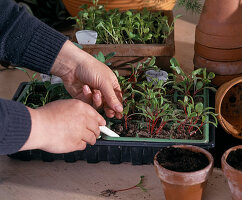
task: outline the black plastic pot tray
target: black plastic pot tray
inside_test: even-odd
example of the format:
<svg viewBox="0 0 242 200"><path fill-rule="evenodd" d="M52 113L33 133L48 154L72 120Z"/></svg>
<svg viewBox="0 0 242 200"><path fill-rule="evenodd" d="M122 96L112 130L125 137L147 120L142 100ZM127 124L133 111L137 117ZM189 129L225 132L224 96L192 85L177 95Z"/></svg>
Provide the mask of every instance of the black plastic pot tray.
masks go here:
<svg viewBox="0 0 242 200"><path fill-rule="evenodd" d="M178 144L173 142L163 143L157 142L137 142L115 141L107 141L99 138L94 146L87 145L86 149L82 151L77 151L69 153L61 154L56 154L50 153L40 150L31 150L19 152L9 155L9 157L26 161L35 160L42 160L48 162L56 160L64 160L67 162L74 162L78 160L85 160L89 163L96 163L102 161L108 161L112 164L118 164L124 162L130 162L134 165L150 164L153 163L153 159L155 154L163 147ZM199 146L206 149L212 149L215 145L215 127L210 125L209 128L209 143L190 143L190 145L194 145ZM12 100L16 100L27 83L25 82L20 84ZM210 102L214 103L214 94L210 93ZM213 104L209 106L214 106Z"/></svg>

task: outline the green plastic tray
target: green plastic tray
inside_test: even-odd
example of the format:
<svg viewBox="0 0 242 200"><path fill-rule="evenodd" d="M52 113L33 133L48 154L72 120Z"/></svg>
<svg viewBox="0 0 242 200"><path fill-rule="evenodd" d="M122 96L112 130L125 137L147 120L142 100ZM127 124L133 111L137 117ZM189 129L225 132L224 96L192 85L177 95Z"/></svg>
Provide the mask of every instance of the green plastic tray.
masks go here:
<svg viewBox="0 0 242 200"><path fill-rule="evenodd" d="M116 138L118 137L112 137L102 134L102 138L105 140L116 141L135 141L154 142L161 142L168 143L166 142L181 143L208 143L209 141L209 125L207 122L203 127L203 139L199 140L191 139L174 139L172 138L168 139L150 138L132 137L122 137ZM205 89L203 94L197 96L203 97L204 101L204 104L205 108L209 106L209 93L208 89ZM173 97L177 99L178 96L176 95ZM207 116L206 121L206 122L209 120Z"/></svg>

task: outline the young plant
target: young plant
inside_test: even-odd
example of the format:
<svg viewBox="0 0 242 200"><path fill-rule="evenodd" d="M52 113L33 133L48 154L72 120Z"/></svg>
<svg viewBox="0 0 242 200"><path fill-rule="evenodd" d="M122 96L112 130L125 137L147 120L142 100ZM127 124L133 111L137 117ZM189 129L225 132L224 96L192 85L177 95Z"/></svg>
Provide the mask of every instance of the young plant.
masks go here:
<svg viewBox="0 0 242 200"><path fill-rule="evenodd" d="M123 113L125 124L125 128L128 129L128 119L135 115L136 107L136 102L139 98L136 91L134 90L138 87L137 83L141 82L145 75L145 71L149 70L150 69L157 69L157 67L155 64L155 57L151 57L153 58L149 58L143 62L138 62L136 66L132 64L130 64L132 70L131 71L131 75L127 77L120 76L117 70L113 71L116 75L120 85L122 91L123 97L123 107L124 105Z"/></svg>
<svg viewBox="0 0 242 200"><path fill-rule="evenodd" d="M177 125L175 128L179 134L184 135L187 133L191 136L192 136L199 131L202 133L201 128L206 124L210 123L217 127L217 121L216 114L210 110L212 110L215 108L209 107L205 108L203 103L201 102L194 103L194 99L190 96L184 96L184 97L183 101L179 99L178 102L182 107L182 111L180 112L179 113L179 119L176 124ZM213 117L213 121L209 121L209 115Z"/></svg>
<svg viewBox="0 0 242 200"><path fill-rule="evenodd" d="M142 185L144 185L144 181L145 177L144 176L140 176L140 180L138 184L135 185L128 188L120 189L116 190L108 189L101 192L101 195L107 197L112 196L110 195L115 195L117 192L121 192L129 190L136 188L140 188L143 192L145 192L148 190Z"/></svg>
<svg viewBox="0 0 242 200"><path fill-rule="evenodd" d="M169 121L173 121L173 107L170 102L163 97L165 93L165 89L163 86L164 82L165 81L161 80L160 81L156 80L155 82L148 82L144 81L143 83L137 85L141 88L141 91L135 90L136 93L141 95L141 99L137 104L136 108L137 107L140 112L136 114L138 114L144 116L144 118L147 124L147 129L150 135L156 135L160 133L164 127Z"/></svg>
<svg viewBox="0 0 242 200"><path fill-rule="evenodd" d="M170 61L171 65L171 69L176 73L173 77L174 79L174 83L173 88L179 92L177 93L179 93L186 96L192 96L193 98L202 91L206 88L211 89L211 90L216 92L215 88L208 85L212 82L211 81L215 76L216 75L212 72L207 73L205 68L200 68L193 71L189 74L188 75L183 71L178 62L174 57ZM179 77L182 81L177 80Z"/></svg>

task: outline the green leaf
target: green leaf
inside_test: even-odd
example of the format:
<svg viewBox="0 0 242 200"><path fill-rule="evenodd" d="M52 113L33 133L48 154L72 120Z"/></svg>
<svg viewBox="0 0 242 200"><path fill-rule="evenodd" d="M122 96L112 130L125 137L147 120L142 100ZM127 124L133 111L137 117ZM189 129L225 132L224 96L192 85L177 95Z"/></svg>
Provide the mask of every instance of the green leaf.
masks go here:
<svg viewBox="0 0 242 200"><path fill-rule="evenodd" d="M49 81L45 81L44 84L45 88L48 89L51 84L51 82Z"/></svg>
<svg viewBox="0 0 242 200"><path fill-rule="evenodd" d="M82 45L81 45L77 43L73 42L73 44L77 46L78 48L83 49Z"/></svg>
<svg viewBox="0 0 242 200"><path fill-rule="evenodd" d="M206 88L212 90L214 92L218 91L217 90L216 88L212 87L204 87L204 90Z"/></svg>
<svg viewBox="0 0 242 200"><path fill-rule="evenodd" d="M207 79L207 75L206 68L204 68L203 73L203 79Z"/></svg>
<svg viewBox="0 0 242 200"><path fill-rule="evenodd" d="M198 81L196 85L196 90L198 90L202 88L203 86L203 82L202 81Z"/></svg>
<svg viewBox="0 0 242 200"><path fill-rule="evenodd" d="M195 108L196 112L198 112L200 115L203 111L203 106L204 108L203 103L200 102L196 104Z"/></svg>
<svg viewBox="0 0 242 200"><path fill-rule="evenodd" d="M189 117L191 114L191 107L190 104L187 108L187 113Z"/></svg>
<svg viewBox="0 0 242 200"><path fill-rule="evenodd" d="M86 18L88 17L88 13L86 11L84 14L83 12L83 17Z"/></svg>
<svg viewBox="0 0 242 200"><path fill-rule="evenodd" d="M197 115L197 113L196 112L192 112L190 115L190 117L196 117Z"/></svg>
<svg viewBox="0 0 242 200"><path fill-rule="evenodd" d="M134 34L131 32L129 32L129 37L132 39L136 37L136 34Z"/></svg>
<svg viewBox="0 0 242 200"><path fill-rule="evenodd" d="M178 86L172 86L173 88L183 93L184 93L184 89L179 88Z"/></svg>
<svg viewBox="0 0 242 200"><path fill-rule="evenodd" d="M200 75L202 73L203 69L204 68L200 68L195 70L192 72L192 78L196 77L196 75Z"/></svg>
<svg viewBox="0 0 242 200"><path fill-rule="evenodd" d="M27 71L23 68L19 67L15 67L15 68L24 72L27 73Z"/></svg>
<svg viewBox="0 0 242 200"><path fill-rule="evenodd" d="M107 60L115 56L116 52L112 52L110 53L105 56L106 60Z"/></svg>
<svg viewBox="0 0 242 200"><path fill-rule="evenodd" d="M126 10L126 14L129 16L132 16L132 12L129 10L127 12Z"/></svg>
<svg viewBox="0 0 242 200"><path fill-rule="evenodd" d="M151 30L149 28L145 28L143 31L145 34L149 32Z"/></svg>
<svg viewBox="0 0 242 200"><path fill-rule="evenodd" d="M105 63L105 57L102 52L99 52L97 58L100 62Z"/></svg>
<svg viewBox="0 0 242 200"><path fill-rule="evenodd" d="M123 114L127 115L129 111L129 106L127 106L123 108Z"/></svg>
<svg viewBox="0 0 242 200"><path fill-rule="evenodd" d="M208 79L212 79L215 78L215 73L211 72L209 72L208 77Z"/></svg>
<svg viewBox="0 0 242 200"><path fill-rule="evenodd" d="M187 104L189 99L188 98L187 96L184 96L184 103L186 103Z"/></svg>
<svg viewBox="0 0 242 200"><path fill-rule="evenodd" d="M181 74L181 71L180 66L177 60L173 57L173 58L170 59L170 63L172 64L171 68L176 71L177 74Z"/></svg>

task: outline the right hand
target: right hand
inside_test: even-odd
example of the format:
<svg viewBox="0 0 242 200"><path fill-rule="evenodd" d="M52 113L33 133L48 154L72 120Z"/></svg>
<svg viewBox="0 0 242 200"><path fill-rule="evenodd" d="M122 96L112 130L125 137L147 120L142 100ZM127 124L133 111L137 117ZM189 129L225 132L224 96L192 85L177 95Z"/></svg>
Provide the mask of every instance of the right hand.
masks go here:
<svg viewBox="0 0 242 200"><path fill-rule="evenodd" d="M122 117L123 106L122 105L122 93L117 78L110 68L101 62L96 59L91 55L75 46L72 42L66 41L60 51L51 69L51 73L59 77L63 80L65 88L73 98L82 100L89 103L95 107L103 107L107 117L111 118L115 116L116 118L121 119ZM89 87L89 91L85 94L83 86ZM99 99L95 101L95 96L99 96Z"/></svg>
<svg viewBox="0 0 242 200"><path fill-rule="evenodd" d="M85 149L87 143L93 145L96 141L100 134L99 126L105 125L106 123L102 116L93 108L89 105L79 100L73 99L67 100L59 100L45 105L45 106L35 109L28 108L31 116L32 122L32 126L30 135L24 146L19 150L40 149L53 153L65 153Z"/></svg>

